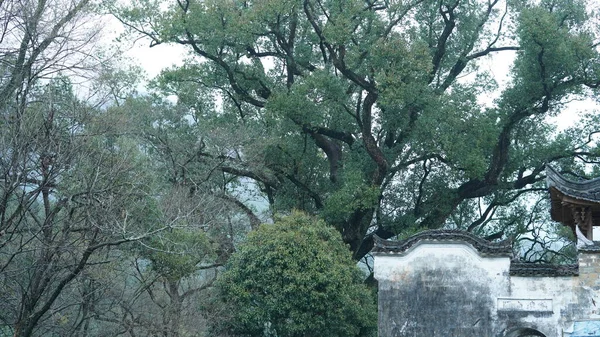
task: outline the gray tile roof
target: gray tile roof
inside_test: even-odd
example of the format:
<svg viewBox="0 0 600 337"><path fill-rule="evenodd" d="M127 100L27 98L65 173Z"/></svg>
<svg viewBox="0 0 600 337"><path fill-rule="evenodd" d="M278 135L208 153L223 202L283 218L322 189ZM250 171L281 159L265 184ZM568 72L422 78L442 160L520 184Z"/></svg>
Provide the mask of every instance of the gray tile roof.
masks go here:
<svg viewBox="0 0 600 337"><path fill-rule="evenodd" d="M512 276L531 277L550 277L571 276L575 276L579 275L579 268L578 264L561 265L553 264L540 264L515 261L511 261L509 274Z"/></svg>
<svg viewBox="0 0 600 337"><path fill-rule="evenodd" d="M512 244L510 240L506 240L498 242L491 242L481 238L469 232L458 230L428 230L416 234L404 240L385 240L375 236L375 245L372 252L376 254L400 254L405 253L420 242L433 243L464 243L468 244L478 251L482 256L503 256L513 258ZM575 276L579 274L579 269L578 264L563 265L551 264L541 264L512 260L510 264L510 276L533 277L548 277ZM591 253L595 249L600 252L600 243L597 245L587 247Z"/></svg>
<svg viewBox="0 0 600 337"><path fill-rule="evenodd" d="M547 164L546 169L547 179L547 187L556 189L565 195L578 199L595 202L600 202L600 178L590 180L574 181L564 178L561 174Z"/></svg>
<svg viewBox="0 0 600 337"><path fill-rule="evenodd" d="M470 245L482 255L489 256L513 256L512 245L510 241L506 240L499 242L491 242L481 238L469 232L458 230L428 230L416 234L404 240L397 241L391 240L385 240L375 236L375 245L372 252L377 253L403 253L418 243L422 241L438 243L466 243Z"/></svg>
<svg viewBox="0 0 600 337"><path fill-rule="evenodd" d="M600 252L600 242L598 241L594 241L593 245L577 247L579 252L596 253Z"/></svg>

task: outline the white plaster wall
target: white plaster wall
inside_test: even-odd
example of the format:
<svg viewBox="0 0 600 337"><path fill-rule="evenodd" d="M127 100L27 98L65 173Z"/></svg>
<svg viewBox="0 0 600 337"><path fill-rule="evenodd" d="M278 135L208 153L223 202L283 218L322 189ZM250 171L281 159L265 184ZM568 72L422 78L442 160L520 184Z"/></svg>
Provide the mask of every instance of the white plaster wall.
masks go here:
<svg viewBox="0 0 600 337"><path fill-rule="evenodd" d="M378 253L374 255L375 278L379 281L380 287L393 288L400 288L409 277L423 268L439 270L443 274L443 270L464 273L470 279L488 282L492 303L498 303L498 299L506 299L515 303L520 300L530 300L539 304L552 302L552 309L535 311L498 309L497 304L491 309L492 319L498 324L493 330L506 332L509 327L516 325L537 329L549 337L564 336L564 331L568 331L574 320L581 319L581 317L592 318L598 317L597 312L587 308L589 302L591 306L590 290L582 287L577 277L513 277L509 275L510 257L483 257L468 243L446 243L422 241L401 254L388 254Z"/></svg>
<svg viewBox="0 0 600 337"><path fill-rule="evenodd" d="M497 281L498 291L505 290L508 286L508 276L510 264L510 257L482 257L473 247L468 244L456 243L420 242L402 254L375 254L374 259L374 275L377 280L401 281L404 275L412 271L416 268L421 268L423 262L432 267L434 266L441 269L465 269L465 272L469 272L469 268L473 266L478 266L477 272L485 271L488 276ZM483 275L473 275L474 279Z"/></svg>
<svg viewBox="0 0 600 337"><path fill-rule="evenodd" d="M495 302L494 293L507 293L509 286L509 277L510 257L483 257L471 245L464 243L446 243L421 241L402 254L375 254L374 259L375 278L379 281L380 306L380 336L387 337L404 336L404 333L424 333L417 329L404 332L400 329L389 328L381 324L397 327L412 326L425 326L436 332L435 337L445 334L440 329L449 328L446 332L455 335L455 333L469 334L470 327L474 326L473 331L485 332L485 336L490 336L487 332L491 323L488 317L492 318L495 314L492 307ZM405 302L407 296L418 302ZM417 292L424 296L409 296ZM387 308L388 306L397 306L402 309ZM425 303L431 303L430 311Z"/></svg>
<svg viewBox="0 0 600 337"><path fill-rule="evenodd" d="M563 332L570 323L564 319L563 314L570 310L569 307L577 305L577 299L573 291L575 277L524 277L514 276L510 278L510 288L509 297L527 300L528 299L552 299L552 313L546 317L542 317L531 314L520 318L520 321L528 323L532 326L536 326L540 331L549 336L563 336Z"/></svg>

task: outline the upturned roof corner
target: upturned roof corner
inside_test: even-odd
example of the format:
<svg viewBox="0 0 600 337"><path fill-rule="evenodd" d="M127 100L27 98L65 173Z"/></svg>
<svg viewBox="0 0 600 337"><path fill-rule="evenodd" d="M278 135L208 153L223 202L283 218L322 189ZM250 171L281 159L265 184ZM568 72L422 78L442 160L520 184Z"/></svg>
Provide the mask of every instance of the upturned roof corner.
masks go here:
<svg viewBox="0 0 600 337"><path fill-rule="evenodd" d="M600 178L593 179L589 180L575 181L568 179L563 176L556 170L550 166L546 166L547 184L550 193L551 207L550 211L552 219L565 225L571 228L574 234L578 234L576 228L578 227L587 240L593 240L593 226L600 226Z"/></svg>

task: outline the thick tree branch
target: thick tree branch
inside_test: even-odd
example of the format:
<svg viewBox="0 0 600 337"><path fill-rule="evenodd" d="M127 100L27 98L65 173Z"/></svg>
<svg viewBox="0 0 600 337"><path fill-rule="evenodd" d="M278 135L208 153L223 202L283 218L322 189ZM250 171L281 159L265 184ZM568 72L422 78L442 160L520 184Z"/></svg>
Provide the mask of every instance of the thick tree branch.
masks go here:
<svg viewBox="0 0 600 337"><path fill-rule="evenodd" d="M440 6L439 11L444 21L444 28L440 36L437 41L434 51L432 59L432 63L433 65L430 76L430 83L434 80L435 76L438 72L443 58L446 52L446 44L456 25L456 17L454 11L458 5L460 1L456 1L453 5L449 6L444 11L443 6L440 1Z"/></svg>
<svg viewBox="0 0 600 337"><path fill-rule="evenodd" d="M317 133L311 133L311 137L315 140L315 144L324 151L327 157L329 163L330 169L330 179L333 183L337 182L337 173L339 168L341 164L343 152L341 146L334 141L328 139L322 135Z"/></svg>
<svg viewBox="0 0 600 337"><path fill-rule="evenodd" d="M261 108L265 106L265 102L254 97L248 93L248 91L241 86L236 79L234 70L231 68L229 64L217 56L211 54L201 49L193 38L192 34L186 29L187 40L176 39L175 41L180 44L191 46L195 53L212 61L225 71L228 80L234 92L240 96L240 99L250 104Z"/></svg>
<svg viewBox="0 0 600 337"><path fill-rule="evenodd" d="M252 210L238 199L228 194L222 193L220 193L216 196L227 201L233 204L239 208L246 214L250 221L251 228L254 229L258 228L258 227L261 223L260 219L256 216Z"/></svg>
<svg viewBox="0 0 600 337"><path fill-rule="evenodd" d="M371 127L372 129L372 108L377 98L377 94L369 92L365 98L362 109L362 135L366 150L369 155L377 165L377 171L373 178L373 183L378 186L382 183L389 168L388 162L372 134Z"/></svg>

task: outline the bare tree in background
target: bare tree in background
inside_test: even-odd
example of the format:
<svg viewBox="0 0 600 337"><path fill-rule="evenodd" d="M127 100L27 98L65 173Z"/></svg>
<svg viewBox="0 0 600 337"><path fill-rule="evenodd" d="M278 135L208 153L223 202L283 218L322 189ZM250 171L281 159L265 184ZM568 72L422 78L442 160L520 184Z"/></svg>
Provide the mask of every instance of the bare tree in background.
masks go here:
<svg viewBox="0 0 600 337"><path fill-rule="evenodd" d="M40 79L49 78L58 73L67 71L83 73L98 62L93 49L100 31L97 22L90 13L91 0L2 0L0 4L0 59L2 71L0 81L0 108L18 102L21 109L25 108L29 91Z"/></svg>
<svg viewBox="0 0 600 337"><path fill-rule="evenodd" d="M169 228L172 224L153 221L152 175L137 144L129 136L117 114L94 108L78 97L70 79L65 75L92 76L101 59L95 57L94 42L100 31L95 27L91 1L0 0L0 335L26 336L69 335L88 336L87 316L95 294L89 271L115 257L111 247L145 238Z"/></svg>

